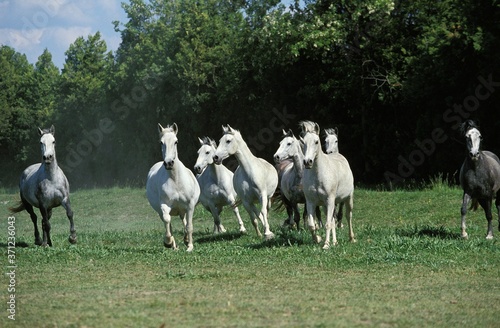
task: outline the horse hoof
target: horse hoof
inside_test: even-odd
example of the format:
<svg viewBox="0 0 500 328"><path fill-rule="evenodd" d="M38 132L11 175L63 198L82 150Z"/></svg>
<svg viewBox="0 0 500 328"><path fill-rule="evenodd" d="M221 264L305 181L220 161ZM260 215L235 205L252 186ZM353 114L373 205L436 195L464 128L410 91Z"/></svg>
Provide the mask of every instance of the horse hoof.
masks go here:
<svg viewBox="0 0 500 328"><path fill-rule="evenodd" d="M270 240L274 239L275 236L274 233L270 232L266 234L265 235L265 240Z"/></svg>
<svg viewBox="0 0 500 328"><path fill-rule="evenodd" d="M468 239L468 234L466 233L462 233L461 238L464 239Z"/></svg>
<svg viewBox="0 0 500 328"><path fill-rule="evenodd" d="M323 247L323 250L327 250L331 248L330 247L329 243L325 243Z"/></svg>
<svg viewBox="0 0 500 328"><path fill-rule="evenodd" d="M352 238L351 237L350 242L355 243L358 241L354 238Z"/></svg>
<svg viewBox="0 0 500 328"><path fill-rule="evenodd" d="M40 240L35 240L35 245L40 246L42 245L42 241Z"/></svg>
<svg viewBox="0 0 500 328"><path fill-rule="evenodd" d="M493 235L488 234L486 237L487 240L493 240L494 239Z"/></svg>
<svg viewBox="0 0 500 328"><path fill-rule="evenodd" d="M194 248L193 245L189 245L187 249L187 252L192 252Z"/></svg>
<svg viewBox="0 0 500 328"><path fill-rule="evenodd" d="M245 227L240 227L239 232L243 234L245 234L247 231Z"/></svg>
<svg viewBox="0 0 500 328"><path fill-rule="evenodd" d="M68 241L72 244L76 244L77 242L77 237L75 236L69 236Z"/></svg>
<svg viewBox="0 0 500 328"><path fill-rule="evenodd" d="M314 239L315 243L319 244L322 240L321 236L315 236Z"/></svg>

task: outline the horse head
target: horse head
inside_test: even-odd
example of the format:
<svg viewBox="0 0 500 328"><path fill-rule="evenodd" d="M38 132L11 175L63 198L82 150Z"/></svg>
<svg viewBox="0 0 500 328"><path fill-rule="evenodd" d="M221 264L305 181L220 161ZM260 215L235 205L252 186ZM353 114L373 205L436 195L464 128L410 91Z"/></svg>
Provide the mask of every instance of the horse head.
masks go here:
<svg viewBox="0 0 500 328"><path fill-rule="evenodd" d="M175 122L173 125L169 125L165 128L162 127L161 124L158 124L158 130L160 135L160 139L162 150L162 154L164 163L164 167L168 170L173 169L175 161L177 157L177 145L178 141L177 136L178 128Z"/></svg>
<svg viewBox="0 0 500 328"><path fill-rule="evenodd" d="M55 158L55 128L53 124L50 129L45 129L43 130L39 128L38 129L39 134L41 137L40 141L42 157L43 161L47 164L50 164Z"/></svg>
<svg viewBox="0 0 500 328"><path fill-rule="evenodd" d="M329 128L324 130L325 138L325 152L328 154L337 153L339 152L338 147L338 129L336 128Z"/></svg>
<svg viewBox="0 0 500 328"><path fill-rule="evenodd" d="M301 142L302 141L304 145L304 165L307 170L313 167L314 161L321 149L319 134L320 132L320 128L318 124L313 122L308 121L304 121L300 123L302 130Z"/></svg>
<svg viewBox="0 0 500 328"><path fill-rule="evenodd" d="M223 135L220 140L217 148L213 157L215 164L221 164L223 160L232 155L236 153L239 147L239 142L241 139L241 135L239 131L234 129L227 125L227 127L222 127L223 131Z"/></svg>
<svg viewBox="0 0 500 328"><path fill-rule="evenodd" d="M466 143L469 156L473 160L478 160L480 153L480 145L482 138L481 134L476 124L472 120L468 120L462 124L461 128L464 135L466 139Z"/></svg>
<svg viewBox="0 0 500 328"><path fill-rule="evenodd" d="M204 137L203 139L198 138L201 146L198 152L198 157L194 167L194 169L197 174L201 174L207 166L214 163L213 157L215 153L217 146L214 140L213 140L208 137Z"/></svg>
<svg viewBox="0 0 500 328"><path fill-rule="evenodd" d="M280 146L274 155L274 159L277 164L286 159L294 156L298 152L296 151L301 151L300 147L298 144L299 142L294 135L290 128L288 131L283 130L283 138L281 142L280 141Z"/></svg>

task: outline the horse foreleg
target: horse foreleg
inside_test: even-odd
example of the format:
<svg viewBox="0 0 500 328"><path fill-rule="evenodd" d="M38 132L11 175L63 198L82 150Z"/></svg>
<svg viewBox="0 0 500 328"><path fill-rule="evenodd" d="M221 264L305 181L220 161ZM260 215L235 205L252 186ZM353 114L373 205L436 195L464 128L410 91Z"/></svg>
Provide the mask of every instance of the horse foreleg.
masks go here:
<svg viewBox="0 0 500 328"><path fill-rule="evenodd" d="M307 221L308 227L311 233L313 241L316 243L320 243L321 241L321 237L317 235L316 230L317 230L314 216L316 205L309 202L306 203L306 208L308 219Z"/></svg>
<svg viewBox="0 0 500 328"><path fill-rule="evenodd" d="M29 214L34 226L35 245L39 245L38 246L42 244L42 239L41 241L40 235L37 224L37 216L34 211L33 206L21 197L21 199L26 210Z"/></svg>
<svg viewBox="0 0 500 328"><path fill-rule="evenodd" d="M52 210L48 210L46 209L42 206L40 206L40 210L42 217L42 224L43 238L41 246L45 247L48 246L52 246L51 238L50 236L50 232L51 226L49 221L51 214Z"/></svg>
<svg viewBox="0 0 500 328"><path fill-rule="evenodd" d="M164 246L168 248L177 249L177 246L174 238L171 233L172 228L171 225L170 206L169 208L166 204L162 204L161 207L161 212L160 217L161 219L164 223L166 231L165 233L164 242Z"/></svg>
<svg viewBox="0 0 500 328"><path fill-rule="evenodd" d="M332 238L332 243L333 245L337 245L336 231L336 227L334 214L335 208L335 203L334 201L330 203L332 204L327 205L325 209L326 217L326 233L325 242L323 248L324 249L329 249L330 247L330 233Z"/></svg>
<svg viewBox="0 0 500 328"><path fill-rule="evenodd" d="M466 219L467 207L471 199L471 196L464 192L463 196L463 200L461 210L461 237L467 239L468 237L468 235L466 231Z"/></svg>
<svg viewBox="0 0 500 328"><path fill-rule="evenodd" d="M483 207L487 221L487 226L488 224L486 239L493 239L492 219L492 209L491 211L492 203L492 199L481 199L483 200L479 200L480 205Z"/></svg>
<svg viewBox="0 0 500 328"><path fill-rule="evenodd" d="M68 239L71 244L76 244L77 242L76 231L74 226L73 215L73 211L72 211L69 198L66 198L62 203L63 208L66 210L66 214L69 220L70 224L70 235Z"/></svg>
<svg viewBox="0 0 500 328"><path fill-rule="evenodd" d="M264 227L264 235L266 240L269 240L274 238L274 233L271 232L268 220L268 213L269 207L271 203L270 199L268 199L267 195L262 194L261 199L261 211L259 215L260 218Z"/></svg>

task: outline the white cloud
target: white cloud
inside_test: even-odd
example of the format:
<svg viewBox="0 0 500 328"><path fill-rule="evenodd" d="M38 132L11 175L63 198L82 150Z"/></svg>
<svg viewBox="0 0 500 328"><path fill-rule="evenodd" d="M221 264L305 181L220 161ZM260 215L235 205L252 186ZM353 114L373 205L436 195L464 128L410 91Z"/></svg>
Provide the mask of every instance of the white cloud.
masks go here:
<svg viewBox="0 0 500 328"><path fill-rule="evenodd" d="M0 44L8 45L13 48L17 51L22 52L30 49L34 46L41 43L41 39L44 33L43 29L32 28L18 29L11 29L8 28L4 29L0 29Z"/></svg>

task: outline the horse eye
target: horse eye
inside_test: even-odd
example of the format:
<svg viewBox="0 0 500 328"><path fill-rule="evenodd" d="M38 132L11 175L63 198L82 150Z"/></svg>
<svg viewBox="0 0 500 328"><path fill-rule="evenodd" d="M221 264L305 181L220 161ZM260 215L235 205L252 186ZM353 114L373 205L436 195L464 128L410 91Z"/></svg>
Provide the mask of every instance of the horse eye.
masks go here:
<svg viewBox="0 0 500 328"><path fill-rule="evenodd" d="M227 140L226 142L228 145L231 141L232 140Z"/></svg>
<svg viewBox="0 0 500 328"><path fill-rule="evenodd" d="M210 153L210 151L207 151L206 154L209 155Z"/></svg>

